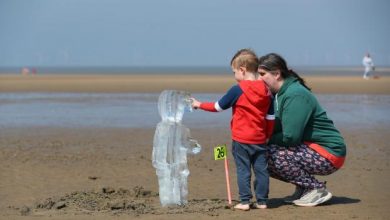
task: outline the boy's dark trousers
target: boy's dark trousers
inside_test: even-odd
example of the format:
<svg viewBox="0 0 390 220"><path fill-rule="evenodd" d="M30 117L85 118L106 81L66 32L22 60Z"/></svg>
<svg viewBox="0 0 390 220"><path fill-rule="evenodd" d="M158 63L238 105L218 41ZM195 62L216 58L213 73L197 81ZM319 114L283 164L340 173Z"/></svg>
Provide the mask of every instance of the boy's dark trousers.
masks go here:
<svg viewBox="0 0 390 220"><path fill-rule="evenodd" d="M244 144L233 140L232 145L232 151L236 166L238 187L239 191L240 202L243 204L249 204L252 198L251 185L251 168L253 167L254 172L255 176L254 183L254 187L256 198L257 204L266 204L268 198L269 188L269 176L267 162L267 153L266 146L261 144Z"/></svg>

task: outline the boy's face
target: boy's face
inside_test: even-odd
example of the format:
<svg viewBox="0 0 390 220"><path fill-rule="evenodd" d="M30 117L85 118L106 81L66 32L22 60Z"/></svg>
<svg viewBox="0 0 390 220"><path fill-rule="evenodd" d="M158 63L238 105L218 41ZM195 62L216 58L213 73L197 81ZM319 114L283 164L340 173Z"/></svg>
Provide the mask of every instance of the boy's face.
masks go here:
<svg viewBox="0 0 390 220"><path fill-rule="evenodd" d="M244 78L245 68L243 67L237 67L231 66L232 70L234 74L234 76L237 82L239 82L243 80Z"/></svg>

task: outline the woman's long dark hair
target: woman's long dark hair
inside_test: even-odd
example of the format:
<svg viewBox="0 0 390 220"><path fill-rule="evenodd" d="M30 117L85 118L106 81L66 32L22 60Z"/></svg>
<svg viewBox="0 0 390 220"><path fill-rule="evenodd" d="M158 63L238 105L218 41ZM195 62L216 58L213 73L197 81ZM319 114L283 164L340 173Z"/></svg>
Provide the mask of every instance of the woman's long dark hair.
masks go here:
<svg viewBox="0 0 390 220"><path fill-rule="evenodd" d="M279 70L281 73L282 78L285 79L292 76L293 77L297 78L302 85L310 91L312 89L308 87L305 82L303 78L302 78L296 73L291 69L288 69L287 64L287 62L279 55L275 53L270 53L266 55L259 58L259 68L268 71L274 71Z"/></svg>

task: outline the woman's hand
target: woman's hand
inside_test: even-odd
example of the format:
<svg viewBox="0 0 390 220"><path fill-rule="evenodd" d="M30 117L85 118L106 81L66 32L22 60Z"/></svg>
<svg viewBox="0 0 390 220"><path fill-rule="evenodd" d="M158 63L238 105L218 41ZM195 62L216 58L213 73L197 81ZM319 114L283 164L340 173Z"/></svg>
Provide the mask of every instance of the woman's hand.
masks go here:
<svg viewBox="0 0 390 220"><path fill-rule="evenodd" d="M200 107L201 103L202 102L200 102L194 98L192 97L191 96L192 108L197 109Z"/></svg>

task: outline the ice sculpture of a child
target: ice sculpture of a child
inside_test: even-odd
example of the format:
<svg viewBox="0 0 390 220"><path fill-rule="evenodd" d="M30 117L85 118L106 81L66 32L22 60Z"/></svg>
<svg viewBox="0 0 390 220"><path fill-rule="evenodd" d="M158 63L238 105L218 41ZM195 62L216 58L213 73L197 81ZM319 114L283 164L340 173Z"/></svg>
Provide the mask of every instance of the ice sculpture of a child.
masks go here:
<svg viewBox="0 0 390 220"><path fill-rule="evenodd" d="M163 206L172 205L179 205L187 203L188 188L187 187L187 178L189 174L189 171L187 163L187 154L196 154L200 152L201 148L197 141L191 138L190 134L190 130L181 123L185 111L192 111L191 103L190 99L191 95L189 92L173 90L165 90L160 94L158 102L158 108L162 121L158 123L156 129L154 137L152 161L153 165L156 169L156 173L158 177L160 202Z"/></svg>

